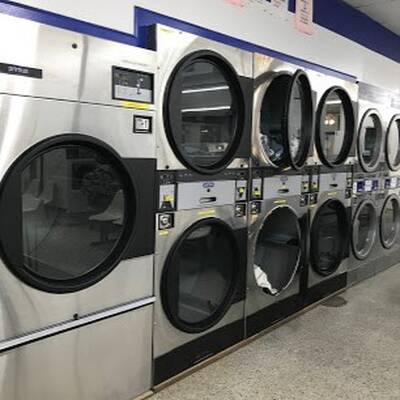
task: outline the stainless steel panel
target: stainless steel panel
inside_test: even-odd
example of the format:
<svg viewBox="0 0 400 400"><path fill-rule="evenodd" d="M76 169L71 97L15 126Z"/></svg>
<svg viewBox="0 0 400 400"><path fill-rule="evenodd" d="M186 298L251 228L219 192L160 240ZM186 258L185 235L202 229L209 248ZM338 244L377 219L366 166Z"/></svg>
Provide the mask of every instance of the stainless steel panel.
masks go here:
<svg viewBox="0 0 400 400"><path fill-rule="evenodd" d="M302 189L302 185L303 179L302 175L281 175L272 177L264 178L264 200L280 197L289 197L300 194Z"/></svg>
<svg viewBox="0 0 400 400"><path fill-rule="evenodd" d="M0 354L0 374L2 381L0 388L0 398L7 400L42 400L46 399L69 400L129 400L151 388L151 349L152 305L147 307L51 337L47 339Z"/></svg>
<svg viewBox="0 0 400 400"><path fill-rule="evenodd" d="M181 162L177 159L169 144L164 126L163 104L167 83L172 73L179 61L187 55L197 51L210 50L218 53L226 59L231 65L239 76L252 78L253 74L253 68L252 53L248 52L216 42L182 31L161 25L157 25L156 29L157 53L157 62L158 70L156 82L156 98L155 107L160 111L156 116L155 128L157 133L157 165L159 170L166 169L185 169ZM248 167L248 159L234 159L229 167L230 168Z"/></svg>
<svg viewBox="0 0 400 400"><path fill-rule="evenodd" d="M240 319L244 317L244 302L237 303L232 306L218 324L206 331L198 334L191 334L180 331L171 324L166 315L162 306L160 294L160 286L163 269L170 250L181 234L195 222L199 220L214 217L222 220L234 229L239 229L247 227L247 217L242 217L238 218L234 216L234 205L198 210L190 210L180 211L175 213L175 227L167 231L160 231L156 232L155 274L154 283L155 284L154 293L156 300L154 307L154 338L153 349L154 357L158 357L182 345Z"/></svg>
<svg viewBox="0 0 400 400"><path fill-rule="evenodd" d="M35 79L5 74L0 74L0 92L40 97L53 98L113 105L122 105L121 101L112 99L112 66L117 66L149 73L154 73L156 69L156 54L151 51L88 36L23 19L0 14L0 37L12 38L12 40L2 40L0 44L0 62L43 69L43 79Z"/></svg>
<svg viewBox="0 0 400 400"><path fill-rule="evenodd" d="M249 215L249 232L248 255L247 280L247 293L245 303L245 315L247 317L269 306L278 301L299 293L299 274L296 275L289 287L277 296L267 295L257 284L254 273L254 258L257 240L260 231L267 217L275 210L281 207L289 207L299 218L308 213L308 207L300 207L300 196L291 196L284 199L278 199L263 201L261 207L261 213L257 215Z"/></svg>
<svg viewBox="0 0 400 400"><path fill-rule="evenodd" d="M320 192L325 192L338 190L341 191L345 190L347 185L347 175L344 171L344 173L337 173L333 172L331 173L321 174L320 177Z"/></svg>
<svg viewBox="0 0 400 400"><path fill-rule="evenodd" d="M178 210L187 210L211 206L212 207L234 204L235 198L236 182L232 180L233 181L214 181L192 182L178 183L177 194L177 206Z"/></svg>
<svg viewBox="0 0 400 400"><path fill-rule="evenodd" d="M151 134L133 134L133 118L138 111L128 109L71 102L42 99L18 96L0 95L0 177L2 177L9 166L23 152L40 141L57 135L70 133L88 135L103 141L114 149L121 157L138 158L155 158L155 137ZM152 115L154 113L140 111L139 114Z"/></svg>

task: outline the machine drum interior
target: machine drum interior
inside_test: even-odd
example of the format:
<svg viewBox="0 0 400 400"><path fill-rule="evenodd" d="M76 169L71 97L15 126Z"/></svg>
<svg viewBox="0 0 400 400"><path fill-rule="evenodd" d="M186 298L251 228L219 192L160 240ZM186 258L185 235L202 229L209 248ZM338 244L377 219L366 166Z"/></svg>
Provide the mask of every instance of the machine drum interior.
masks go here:
<svg viewBox="0 0 400 400"><path fill-rule="evenodd" d="M353 142L355 121L353 106L350 98L346 91L337 87L333 87L325 92L320 102L317 110L317 114L315 142L319 157L324 164L330 167L334 167L343 164L346 160L351 150Z"/></svg>
<svg viewBox="0 0 400 400"><path fill-rule="evenodd" d="M388 165L392 170L397 171L400 167L400 115L397 115L392 118L387 131L386 144L386 160Z"/></svg>
<svg viewBox="0 0 400 400"><path fill-rule="evenodd" d="M231 303L237 287L239 272L238 247L232 230L224 223L215 219L206 219L192 225L180 238L169 254L162 276L161 291L163 306L171 322L179 329L191 333L204 331L214 325L223 317Z"/></svg>
<svg viewBox="0 0 400 400"><path fill-rule="evenodd" d="M371 201L363 201L358 208L355 214L353 222L352 243L355 256L359 259L363 259L367 258L371 251L375 242L377 227L377 216L376 209Z"/></svg>
<svg viewBox="0 0 400 400"><path fill-rule="evenodd" d="M254 272L257 283L265 292L274 296L279 294L289 286L293 279L299 267L301 254L301 229L297 215L288 207L281 207L274 210L266 218L258 234L255 247L254 262Z"/></svg>
<svg viewBox="0 0 400 400"><path fill-rule="evenodd" d="M398 236L400 221L400 209L399 198L395 195L390 195L386 200L382 211L381 218L380 231L382 244L385 248L390 249L394 244Z"/></svg>
<svg viewBox="0 0 400 400"><path fill-rule="evenodd" d="M291 166L295 168L301 168L307 159L311 138L312 122L313 118L312 95L310 85L307 76L299 70L298 73L293 77L287 74L280 75L273 79L267 88L262 101L260 112L260 138L261 146L265 154L271 163L277 167L284 167Z"/></svg>
<svg viewBox="0 0 400 400"><path fill-rule="evenodd" d="M365 171L373 171L377 166L379 162L382 149L383 139L383 127L381 118L376 110L368 110L362 118L358 135L358 155L360 163Z"/></svg>
<svg viewBox="0 0 400 400"><path fill-rule="evenodd" d="M212 55L199 55L195 53L178 66L172 76L166 95L164 109L165 125L170 143L180 161L188 167L201 172L210 173L215 172L226 166L232 159L240 141L243 122L244 106L243 96L237 77L229 65L219 57Z"/></svg>
<svg viewBox="0 0 400 400"><path fill-rule="evenodd" d="M311 229L311 240L310 257L311 265L315 272L322 276L328 276L333 274L338 269L343 258L344 258L348 241L349 224L346 209L341 201L334 199L330 199L320 206L314 218Z"/></svg>

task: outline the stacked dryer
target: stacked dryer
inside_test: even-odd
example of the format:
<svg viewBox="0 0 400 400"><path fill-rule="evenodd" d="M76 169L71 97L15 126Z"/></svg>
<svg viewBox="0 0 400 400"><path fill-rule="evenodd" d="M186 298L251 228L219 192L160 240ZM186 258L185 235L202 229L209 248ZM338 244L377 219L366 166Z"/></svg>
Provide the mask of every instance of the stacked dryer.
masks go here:
<svg viewBox="0 0 400 400"><path fill-rule="evenodd" d="M311 188L313 192L310 198L310 237L308 266L304 281L306 304L310 304L346 287L347 283L347 271L349 259L352 171L355 155L355 123L357 112L357 106L358 87L356 83L325 75L314 71L310 71L311 84L315 94L317 107L315 124L314 169L311 180Z"/></svg>
<svg viewBox="0 0 400 400"><path fill-rule="evenodd" d="M252 54L180 31L158 25L153 27L151 37L158 56L157 106L161 111L155 122L157 133L158 205L156 220L155 291L157 299L155 306L154 344L154 384L158 385L177 374L192 367L244 338L244 308L247 249L247 194L252 89Z"/></svg>
<svg viewBox="0 0 400 400"><path fill-rule="evenodd" d="M88 399L99 400L132 398L151 388L151 348L153 284L155 142L150 123L154 115L153 88L156 61L153 53L1 14L0 19L0 35L13 39L0 41L0 173L1 181L0 204L1 229L0 328L0 399ZM143 110L137 111L135 104Z"/></svg>
<svg viewBox="0 0 400 400"><path fill-rule="evenodd" d="M295 66L257 53L254 59L254 76L255 92L253 114L252 153L249 228L249 247L247 277L246 318L246 336L251 336L301 309L300 278L305 257L308 219L307 194L309 190L309 176L305 167L311 151L313 119L313 103L311 87L306 73Z"/></svg>

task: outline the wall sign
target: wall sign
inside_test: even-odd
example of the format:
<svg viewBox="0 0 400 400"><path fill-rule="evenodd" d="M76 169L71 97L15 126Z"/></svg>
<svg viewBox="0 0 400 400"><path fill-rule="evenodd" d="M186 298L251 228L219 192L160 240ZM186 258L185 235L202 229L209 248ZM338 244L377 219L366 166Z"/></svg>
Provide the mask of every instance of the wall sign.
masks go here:
<svg viewBox="0 0 400 400"><path fill-rule="evenodd" d="M0 63L0 73L10 74L11 75L15 75L32 78L38 79L42 79L43 75L43 73L41 69L34 68L30 67L17 65L13 64Z"/></svg>
<svg viewBox="0 0 400 400"><path fill-rule="evenodd" d="M313 0L296 0L295 21L295 27L301 32L310 35L314 34L313 17Z"/></svg>

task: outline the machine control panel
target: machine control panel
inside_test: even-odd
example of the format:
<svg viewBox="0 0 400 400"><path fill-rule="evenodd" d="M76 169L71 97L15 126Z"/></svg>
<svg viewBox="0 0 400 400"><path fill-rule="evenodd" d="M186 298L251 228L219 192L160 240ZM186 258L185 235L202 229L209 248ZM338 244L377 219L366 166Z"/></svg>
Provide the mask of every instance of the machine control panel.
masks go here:
<svg viewBox="0 0 400 400"><path fill-rule="evenodd" d="M239 203L235 205L235 217L243 217L247 215L247 204L245 203Z"/></svg>
<svg viewBox="0 0 400 400"><path fill-rule="evenodd" d="M254 200L258 200L263 198L263 179L261 178L255 178L252 180L251 191L251 199Z"/></svg>
<svg viewBox="0 0 400 400"><path fill-rule="evenodd" d="M172 213L163 213L158 216L158 229L161 230L165 230L170 229L174 227L174 214Z"/></svg>
<svg viewBox="0 0 400 400"><path fill-rule="evenodd" d="M318 193L313 193L309 195L309 199L308 202L309 206L315 206L318 202Z"/></svg>
<svg viewBox="0 0 400 400"><path fill-rule="evenodd" d="M176 207L176 185L174 184L162 184L164 185L160 185L159 194L159 207L158 207L160 211L171 211L175 209Z"/></svg>
<svg viewBox="0 0 400 400"><path fill-rule="evenodd" d="M142 134L151 134L152 132L152 117L150 116L134 115L133 128L133 133Z"/></svg>
<svg viewBox="0 0 400 400"><path fill-rule="evenodd" d="M252 201L250 205L250 214L253 215L257 215L261 213L262 203L263 202L257 201Z"/></svg>
<svg viewBox="0 0 400 400"><path fill-rule="evenodd" d="M304 175L302 178L301 188L301 192L304 193L308 193L310 190L310 176L308 175Z"/></svg>
<svg viewBox="0 0 400 400"><path fill-rule="evenodd" d="M397 188L398 182L397 177L390 177L385 179L385 183L384 185L385 189L395 189Z"/></svg>
<svg viewBox="0 0 400 400"><path fill-rule="evenodd" d="M236 181L236 191L235 200L239 202L240 201L245 201L247 200L248 186L247 180L240 180Z"/></svg>
<svg viewBox="0 0 400 400"><path fill-rule="evenodd" d="M309 200L308 196L303 194L303 195L300 196L300 204L299 202L300 207L304 207L308 205L309 204Z"/></svg>
<svg viewBox="0 0 400 400"><path fill-rule="evenodd" d="M310 192L318 192L319 190L319 174L312 174L310 177Z"/></svg>
<svg viewBox="0 0 400 400"><path fill-rule="evenodd" d="M146 103L153 103L154 99L154 79L153 74L147 73L140 71L132 70L115 66L112 66L112 98L117 100Z"/></svg>

